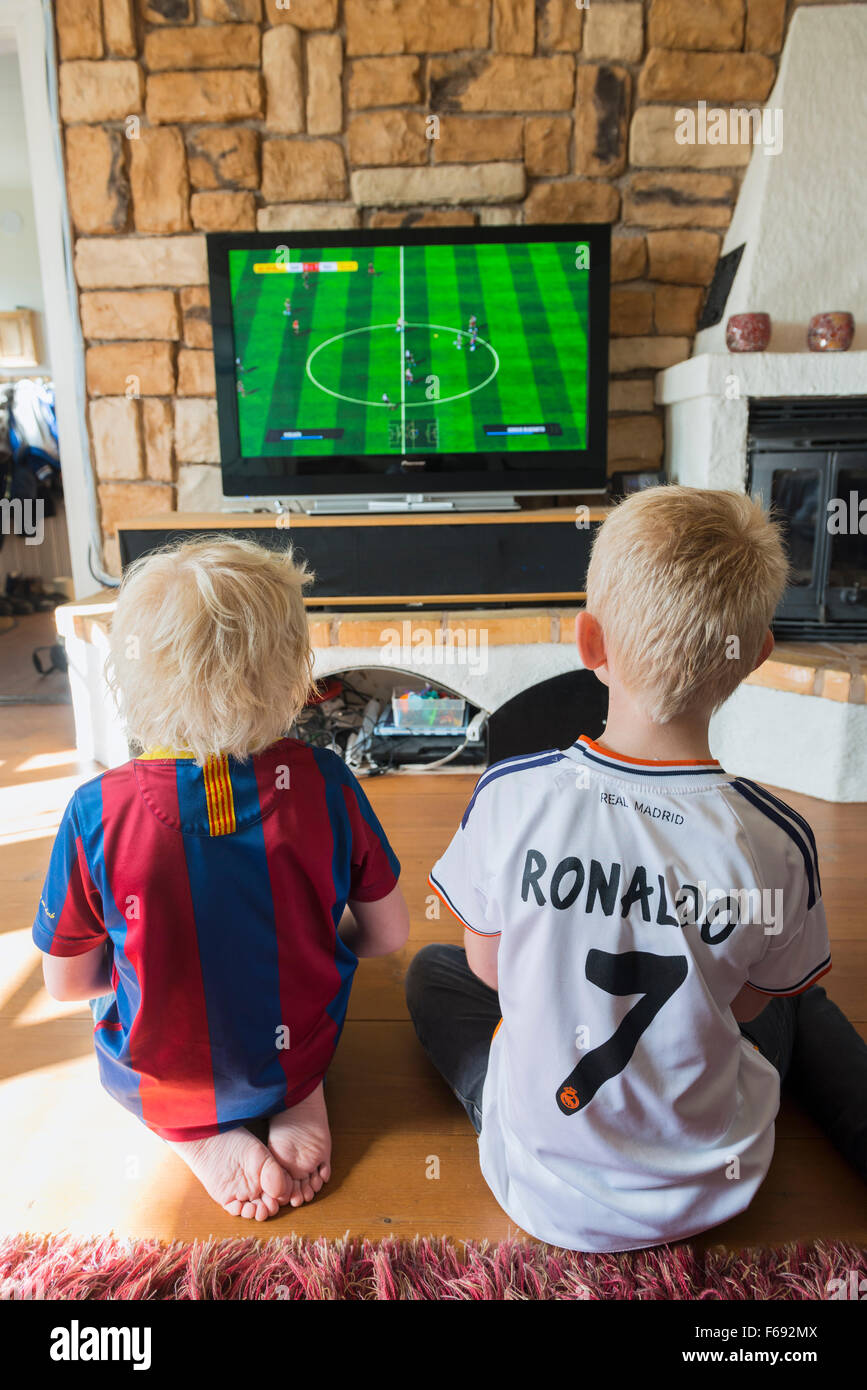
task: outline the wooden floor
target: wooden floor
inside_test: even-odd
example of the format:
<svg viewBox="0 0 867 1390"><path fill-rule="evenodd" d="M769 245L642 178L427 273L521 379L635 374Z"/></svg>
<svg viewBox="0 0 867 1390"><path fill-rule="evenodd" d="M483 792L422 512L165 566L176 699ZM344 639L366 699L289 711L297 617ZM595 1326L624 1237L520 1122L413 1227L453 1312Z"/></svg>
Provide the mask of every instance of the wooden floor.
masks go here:
<svg viewBox="0 0 867 1390"><path fill-rule="evenodd" d="M479 1173L474 1136L462 1110L424 1058L407 1017L401 983L409 960L423 942L459 939L453 918L431 918L426 873L453 831L474 782L470 776L382 778L366 787L403 864L402 882L412 915L412 938L399 957L360 963L342 1042L328 1080L328 1097L335 1140L333 1180L314 1204L257 1227L230 1217L210 1202L178 1158L102 1092L97 1081L87 1008L51 1002L42 987L40 960L29 933L56 824L75 783L95 771L76 764L70 708L25 705L0 708L0 1234L29 1231L190 1239L209 1236L302 1234L311 1236L444 1234L459 1239L505 1237L516 1229L496 1205ZM739 1247L820 1237L867 1241L865 1187L801 1112L784 1102L772 1169L749 1212L701 1238L699 1244ZM835 965L825 984L867 1037L867 945L863 909L867 805L837 806L786 793L786 798L811 820L818 838ZM439 1161L439 1178L428 1177L434 1155Z"/></svg>
<svg viewBox="0 0 867 1390"><path fill-rule="evenodd" d="M33 662L34 649L45 649L58 641L53 610L15 617L0 616L0 701L14 700L69 703L69 683L64 674L52 670L41 676ZM40 650L40 661L43 669L49 665L48 651Z"/></svg>

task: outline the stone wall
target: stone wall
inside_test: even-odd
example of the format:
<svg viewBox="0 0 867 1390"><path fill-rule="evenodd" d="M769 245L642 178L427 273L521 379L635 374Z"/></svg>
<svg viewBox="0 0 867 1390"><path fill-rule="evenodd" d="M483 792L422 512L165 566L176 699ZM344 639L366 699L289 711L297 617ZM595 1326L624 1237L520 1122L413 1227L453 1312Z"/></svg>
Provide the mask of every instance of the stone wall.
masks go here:
<svg viewBox="0 0 867 1390"><path fill-rule="evenodd" d="M710 280L750 148L743 144L677 143L675 111L686 105L762 104L772 87L786 22L787 0L592 0L583 9L570 0L56 0L61 110L86 362L89 424L109 566L116 566L115 528L119 517L201 506L220 494L204 232L534 222L609 222L614 224L609 468L656 467L663 456L662 420L652 401L653 372L688 356L704 291Z"/></svg>

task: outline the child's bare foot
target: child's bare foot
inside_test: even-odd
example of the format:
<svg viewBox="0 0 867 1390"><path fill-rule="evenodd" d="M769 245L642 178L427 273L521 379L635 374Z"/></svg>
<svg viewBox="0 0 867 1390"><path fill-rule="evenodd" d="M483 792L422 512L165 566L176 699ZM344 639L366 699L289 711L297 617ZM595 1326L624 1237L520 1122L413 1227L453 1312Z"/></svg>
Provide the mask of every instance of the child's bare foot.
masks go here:
<svg viewBox="0 0 867 1390"><path fill-rule="evenodd" d="M294 1181L294 1189L289 1200L292 1206L298 1206L313 1199L330 1177L331 1137L322 1083L316 1090L295 1106L272 1117L269 1124L268 1146L279 1163Z"/></svg>
<svg viewBox="0 0 867 1390"><path fill-rule="evenodd" d="M230 1214L264 1222L291 1199L295 1186L266 1146L244 1127L238 1127L214 1136L187 1142L169 1142L172 1149L184 1160L212 1198Z"/></svg>

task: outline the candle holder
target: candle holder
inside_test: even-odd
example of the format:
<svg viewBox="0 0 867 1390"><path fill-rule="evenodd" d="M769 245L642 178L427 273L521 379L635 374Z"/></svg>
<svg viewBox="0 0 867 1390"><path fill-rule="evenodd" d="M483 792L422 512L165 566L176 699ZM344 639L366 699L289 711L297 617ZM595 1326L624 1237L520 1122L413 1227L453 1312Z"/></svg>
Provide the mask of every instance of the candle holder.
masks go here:
<svg viewBox="0 0 867 1390"><path fill-rule="evenodd" d="M730 316L726 325L726 344L729 352L760 352L766 349L770 340L771 330L771 320L769 314L762 312L739 313Z"/></svg>
<svg viewBox="0 0 867 1390"><path fill-rule="evenodd" d="M810 351L824 351L829 352L848 351L853 339L855 326L853 315L847 311L828 311L813 316L809 323L807 334L807 343Z"/></svg>

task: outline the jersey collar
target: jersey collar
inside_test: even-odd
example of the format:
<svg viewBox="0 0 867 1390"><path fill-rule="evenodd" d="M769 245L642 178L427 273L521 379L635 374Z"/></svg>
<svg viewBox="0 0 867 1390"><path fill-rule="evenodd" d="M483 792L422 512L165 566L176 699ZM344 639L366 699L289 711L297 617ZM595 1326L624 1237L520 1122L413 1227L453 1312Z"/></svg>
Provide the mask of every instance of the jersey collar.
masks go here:
<svg viewBox="0 0 867 1390"><path fill-rule="evenodd" d="M131 765L140 796L157 819L169 828L193 835L210 837L229 836L269 816L276 806L277 786L286 785L277 779L281 757L285 758L289 752L274 744L269 750L244 762L222 755L209 756L201 767L197 765L193 754L183 750L153 749L133 760Z"/></svg>
<svg viewBox="0 0 867 1390"><path fill-rule="evenodd" d="M167 761L179 759L191 760L195 758L195 754L190 751L158 747L138 754L135 760L142 761Z"/></svg>
<svg viewBox="0 0 867 1390"><path fill-rule="evenodd" d="M714 774L726 775L718 760L646 760L627 757L603 746L586 735L582 735L573 746L573 750L581 755L590 763L607 769L616 774L630 774L645 778L649 777L654 779L679 778L694 776L703 777Z"/></svg>

